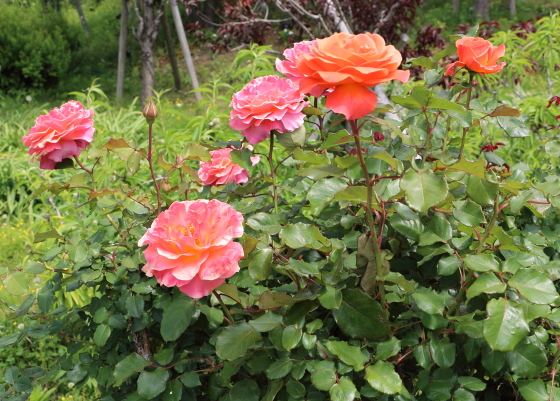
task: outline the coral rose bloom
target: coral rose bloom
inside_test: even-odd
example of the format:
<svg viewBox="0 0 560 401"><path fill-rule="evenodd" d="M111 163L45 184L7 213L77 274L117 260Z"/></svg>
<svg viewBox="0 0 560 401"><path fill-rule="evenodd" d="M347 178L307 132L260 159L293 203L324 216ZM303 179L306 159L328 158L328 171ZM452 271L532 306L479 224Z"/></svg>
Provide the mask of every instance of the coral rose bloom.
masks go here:
<svg viewBox="0 0 560 401"><path fill-rule="evenodd" d="M242 130L241 134L245 136L250 144L256 144L268 138L272 129L281 133L290 132L302 126L304 121L304 114L300 111L310 103L305 101L297 86L292 81L274 75L256 78L247 84L241 91L234 94L230 105L233 109L230 113L230 126L236 130Z"/></svg>
<svg viewBox="0 0 560 401"><path fill-rule="evenodd" d="M316 47L318 43L314 40L312 41L304 41L294 44L294 48L286 49L283 54L286 60L276 59L276 69L281 73L289 78L293 83L298 84L301 79L305 77L296 67L296 60L300 53L311 53L310 47ZM313 96L320 97L323 93L325 88L315 87L308 92Z"/></svg>
<svg viewBox="0 0 560 401"><path fill-rule="evenodd" d="M204 185L209 186L215 186L224 185L230 182L240 183L244 183L248 181L248 172L240 166L232 161L229 154L235 149L229 148L225 148L212 151L209 152L212 156L211 161L201 163L198 175ZM259 155L255 157L251 157L252 164L255 165L260 159Z"/></svg>
<svg viewBox="0 0 560 401"><path fill-rule="evenodd" d="M296 68L305 78L298 81L301 92L308 93L316 88L327 89L335 86L335 90L327 95L326 106L334 111L345 115L347 119L357 119L365 116L374 110L377 102L377 96L368 88L395 79L406 83L410 75L409 71L397 70L401 63L402 59L401 53L392 46L386 46L384 40L380 35L367 33L356 35L344 33L337 33L325 39L318 39L316 47L310 47L310 53L299 53L296 62Z"/></svg>
<svg viewBox="0 0 560 401"><path fill-rule="evenodd" d="M28 134L22 138L25 146L29 147L28 153L34 156L32 162L37 156L40 160L40 168L45 169L54 169L56 164L64 159L78 156L89 144L92 140L95 129L93 127L93 119L94 111L84 109L81 103L77 101L69 101L61 106L50 111L48 115L39 116L35 121L35 125L30 130Z"/></svg>
<svg viewBox="0 0 560 401"><path fill-rule="evenodd" d="M459 61L448 65L445 74L448 75L455 75L454 67L466 67L470 70L482 74L486 74L495 73L501 71L506 64L505 62L497 63L500 58L505 54L505 45L494 46L488 41L482 38L464 37L456 41L456 44L459 57Z"/></svg>
<svg viewBox="0 0 560 401"><path fill-rule="evenodd" d="M209 294L239 270L238 262L244 255L242 245L231 240L243 234L242 215L227 204L216 200L199 200L191 201L175 202L155 219L151 227L139 241L138 246L149 245L144 251L147 263L142 269L148 277L155 276L160 284L169 287L177 286L179 290L193 298L200 298Z"/></svg>

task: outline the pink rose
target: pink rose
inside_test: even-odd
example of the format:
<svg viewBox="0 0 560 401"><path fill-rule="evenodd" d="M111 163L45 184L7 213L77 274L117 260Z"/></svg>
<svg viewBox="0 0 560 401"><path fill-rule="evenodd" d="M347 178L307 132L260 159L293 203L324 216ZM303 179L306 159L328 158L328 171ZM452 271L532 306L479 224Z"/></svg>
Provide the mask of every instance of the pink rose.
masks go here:
<svg viewBox="0 0 560 401"><path fill-rule="evenodd" d="M276 69L281 73L289 78L297 85L299 85L299 81L306 77L296 68L296 60L301 53L311 53L311 48L317 46L317 42L314 40L312 41L304 41L294 44L294 47L290 49L286 49L283 54L286 59L284 62L279 59L276 59ZM322 95L325 90L320 87L315 87L309 92L312 96L319 97Z"/></svg>
<svg viewBox="0 0 560 401"><path fill-rule="evenodd" d="M243 247L232 239L243 235L242 215L227 204L216 200L189 201L175 202L155 219L151 227L138 242L138 246L149 245L144 251L147 264L142 269L148 277L155 276L160 284L169 287L177 286L179 290L193 298L200 298L208 295L239 270L238 262L244 256Z"/></svg>
<svg viewBox="0 0 560 401"><path fill-rule="evenodd" d="M229 154L235 149L231 148L225 148L212 151L209 153L213 156L209 162L202 162L198 171L198 175L204 185L210 186L215 186L224 185L230 182L243 183L248 181L248 172L240 166L232 161ZM250 158L253 165L255 165L260 159L259 155ZM253 149L249 144L248 148Z"/></svg>
<svg viewBox="0 0 560 401"><path fill-rule="evenodd" d="M45 169L54 169L56 164L67 158L77 157L89 144L92 140L95 129L93 127L93 119L94 111L84 109L81 103L77 101L69 101L61 106L50 111L48 115L39 116L35 121L35 125L30 130L28 134L22 138L25 146L29 147L28 153L34 156L32 162L36 157L40 158L40 168Z"/></svg>
<svg viewBox="0 0 560 401"><path fill-rule="evenodd" d="M288 79L275 76L258 77L246 85L241 91L234 94L230 105L233 109L230 114L230 126L236 130L242 130L241 134L245 136L250 144L256 144L268 138L272 129L281 133L290 132L302 126L304 121L304 115L301 110L309 104L299 91L298 86Z"/></svg>

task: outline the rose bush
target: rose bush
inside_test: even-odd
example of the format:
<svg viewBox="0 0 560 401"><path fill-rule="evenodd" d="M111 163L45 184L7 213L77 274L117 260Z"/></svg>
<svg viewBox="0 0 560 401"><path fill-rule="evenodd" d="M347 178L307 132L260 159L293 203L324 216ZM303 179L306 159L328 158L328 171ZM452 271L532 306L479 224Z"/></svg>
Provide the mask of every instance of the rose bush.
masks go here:
<svg viewBox="0 0 560 401"><path fill-rule="evenodd" d="M237 135L233 130L207 143L189 143L173 158L158 149L160 130L147 109L148 134L140 139L114 138L90 145L87 158L70 178L57 171L54 181L39 184L31 196L39 200L43 194L79 193L70 204L82 214L71 224L58 225L53 218L35 236L35 241L48 241L49 251L6 279L6 288L21 289L26 276L50 269L51 279L12 313L28 313L35 323L0 339L0 347L57 334L67 342L67 352L58 359L58 367L77 388L94 379L104 400L324 400L479 400L500 399L553 400L558 398L559 280L560 175L545 162L534 174L523 164L501 158L500 151L530 133L520 112L486 93L487 78L471 70L456 72L449 87L436 87L447 70L434 59L410 60L411 65L430 65L422 81L405 86L402 95L391 96L391 108L402 120L373 115L347 121L350 131L340 128L340 117L314 99L310 108L296 85L280 78L263 77L233 96L231 125L256 145L253 153L238 141L222 142ZM387 77L406 78L397 68L401 57L374 35L337 36L317 40L317 49L297 55L296 68L315 62L321 67L300 80L301 91L330 83L339 97L348 118L365 113L359 93ZM229 149L229 161L250 172L247 182L203 185L196 170L213 159L215 149ZM6 371L0 398L22 397L47 377L40 368ZM95 288L95 296L83 307L69 310L54 303L60 291L72 292L81 287ZM560 143L555 137L541 137L550 155L560 154ZM378 53L391 68L373 67L360 67L360 61L373 60ZM111 181L103 169L112 157L121 179ZM509 137L484 139L485 146L473 147L496 126ZM268 161L251 167L253 154ZM303 127L298 114L306 114ZM353 84L360 87L354 99Z"/></svg>

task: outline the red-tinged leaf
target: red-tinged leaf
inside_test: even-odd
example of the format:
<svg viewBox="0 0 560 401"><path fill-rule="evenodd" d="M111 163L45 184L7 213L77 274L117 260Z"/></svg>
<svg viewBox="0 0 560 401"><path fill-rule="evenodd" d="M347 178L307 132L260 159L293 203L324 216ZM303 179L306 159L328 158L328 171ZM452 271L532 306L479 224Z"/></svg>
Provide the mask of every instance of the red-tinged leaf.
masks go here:
<svg viewBox="0 0 560 401"><path fill-rule="evenodd" d="M519 117L520 115L520 111L514 108L507 106L503 105L499 105L492 113L488 114L489 117L501 117L499 116L508 117Z"/></svg>
<svg viewBox="0 0 560 401"><path fill-rule="evenodd" d="M109 150L112 150L122 148L130 148L131 146L122 138L110 138L108 142L103 145L102 146Z"/></svg>

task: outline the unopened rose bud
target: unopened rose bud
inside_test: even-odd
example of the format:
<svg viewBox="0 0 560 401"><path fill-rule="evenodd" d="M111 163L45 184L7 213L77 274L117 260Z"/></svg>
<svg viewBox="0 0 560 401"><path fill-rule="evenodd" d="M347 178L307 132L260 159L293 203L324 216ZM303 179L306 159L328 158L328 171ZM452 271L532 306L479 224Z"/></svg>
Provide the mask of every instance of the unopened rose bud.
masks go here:
<svg viewBox="0 0 560 401"><path fill-rule="evenodd" d="M474 86L478 85L479 83L479 81L473 81L472 84Z"/></svg>
<svg viewBox="0 0 560 401"><path fill-rule="evenodd" d="M373 136L376 142L383 141L385 138L384 134L383 134L380 132L375 132Z"/></svg>
<svg viewBox="0 0 560 401"><path fill-rule="evenodd" d="M144 108L143 111L143 115L146 119L147 123L151 125L155 120L155 119L158 115L158 111L155 105L152 100L151 98L148 103Z"/></svg>

